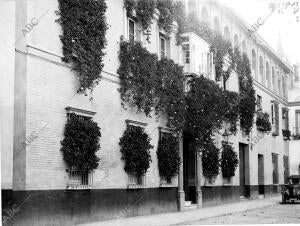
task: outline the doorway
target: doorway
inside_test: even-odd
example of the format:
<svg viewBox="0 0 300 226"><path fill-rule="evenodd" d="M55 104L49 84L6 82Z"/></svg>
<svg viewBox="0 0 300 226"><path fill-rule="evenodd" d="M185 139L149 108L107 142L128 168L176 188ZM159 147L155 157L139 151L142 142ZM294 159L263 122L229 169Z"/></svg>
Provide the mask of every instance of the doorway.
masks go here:
<svg viewBox="0 0 300 226"><path fill-rule="evenodd" d="M186 202L190 202L192 204L196 204L196 158L196 154L192 147L190 145L192 141L187 133L184 133L183 138L183 168L184 184L185 200Z"/></svg>
<svg viewBox="0 0 300 226"><path fill-rule="evenodd" d="M264 187L264 156L260 154L258 154L258 191L259 195L263 195L265 194Z"/></svg>
<svg viewBox="0 0 300 226"><path fill-rule="evenodd" d="M239 167L240 185L240 197L242 198L246 198L250 197L249 174L249 147L247 144L239 143L239 163L240 161Z"/></svg>

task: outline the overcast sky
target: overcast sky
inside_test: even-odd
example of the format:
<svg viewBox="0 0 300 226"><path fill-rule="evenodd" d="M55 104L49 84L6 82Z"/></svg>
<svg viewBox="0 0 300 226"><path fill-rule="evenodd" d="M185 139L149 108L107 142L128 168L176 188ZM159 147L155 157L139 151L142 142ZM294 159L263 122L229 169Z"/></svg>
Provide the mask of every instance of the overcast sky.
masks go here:
<svg viewBox="0 0 300 226"><path fill-rule="evenodd" d="M278 38L280 33L282 42L282 46L286 57L288 57L290 63L300 62L300 8L298 12L294 15L294 7L288 5L287 9L282 11L282 13L278 13L277 10L265 21L264 25L260 26L257 32L272 46L274 50L277 50ZM286 4L287 2L294 3L298 3L299 7L300 7L300 0L291 0L289 1L283 0L218 0L224 3L228 6L232 8L250 24L254 24L260 16L263 20L271 11L269 4L273 2L277 5L280 4ZM298 15L299 22L297 22L297 17Z"/></svg>

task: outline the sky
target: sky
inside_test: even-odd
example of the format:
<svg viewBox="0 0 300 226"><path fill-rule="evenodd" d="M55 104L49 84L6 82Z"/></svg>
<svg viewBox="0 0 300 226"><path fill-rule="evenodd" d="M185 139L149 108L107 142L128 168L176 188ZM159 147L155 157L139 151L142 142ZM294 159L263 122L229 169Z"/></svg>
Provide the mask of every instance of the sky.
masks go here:
<svg viewBox="0 0 300 226"><path fill-rule="evenodd" d="M271 13L270 3L273 3L277 6L275 11L266 19L264 24L259 27L257 31L262 38L275 50L277 50L279 36L281 36L281 40L283 51L285 55L288 59L291 64L295 63L300 62L300 0L231 0L218 0L221 2L231 8L241 16L245 20L251 25L253 24L260 18L264 19L268 15ZM294 7L297 3L299 7L299 11L294 14ZM286 5L288 9L283 9L280 14L279 9L285 8ZM297 23L297 15L299 21ZM296 3L292 6L290 5Z"/></svg>

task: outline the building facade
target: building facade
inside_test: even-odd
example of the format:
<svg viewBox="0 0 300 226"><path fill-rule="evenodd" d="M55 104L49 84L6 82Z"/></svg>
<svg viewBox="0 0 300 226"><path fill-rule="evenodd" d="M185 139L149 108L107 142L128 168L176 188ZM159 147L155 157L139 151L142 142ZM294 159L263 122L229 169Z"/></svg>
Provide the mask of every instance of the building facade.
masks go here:
<svg viewBox="0 0 300 226"><path fill-rule="evenodd" d="M242 197L249 198L265 197L279 192L279 188L288 174L289 150L289 141L282 135L282 130L289 130L287 91L290 85L291 69L286 63L282 61L260 36L254 33L253 38L248 38L248 25L232 11L212 1L186 1L187 11L196 10L197 15L202 22L207 22L212 29L218 31L236 47L247 54L251 62L252 72L258 103L257 110L266 112L271 116L272 130L269 134L260 133L255 125L249 137L239 130L236 136L228 137L238 155L240 163L235 175L230 181L223 179L220 174L212 184L202 176L201 156L187 152L188 138L184 137L180 144L181 168L178 177L168 182L162 181L159 176L156 152L160 132L166 130L166 119L162 117L158 118L154 115L151 119L131 108L125 109L121 106L118 75L120 39L141 41L148 51L158 54L158 58L166 57L183 66L186 73L204 74L214 81L215 77L213 57L209 50L209 44L192 32L181 35L189 40L177 46L174 31L167 40L157 24L159 12L155 12L155 19L151 26L151 36L142 32L139 24L134 18L128 16L122 1L118 0L106 1L107 7L106 18L109 25L101 82L93 89L92 97L77 94L78 81L70 65L62 62L62 46L59 36L62 32L60 25L55 22L58 16L54 13L58 8L58 1L31 1L21 0L14 2L8 1L7 9L15 15L14 25L16 29L9 34L16 39L15 52L7 55L11 59L6 82L1 86L9 87L8 95L14 107L8 108L2 119L2 131L12 131L3 133L1 139L2 171L2 196L8 208L22 205L21 209L13 215L13 225L73 225L79 223L182 210L186 207L216 205L222 203L237 201ZM64 128L69 113L75 113L84 117L91 117L101 128L101 148L97 154L100 159L100 166L86 177L85 182L79 180L77 184L71 183L77 177L68 172L60 151ZM151 138L151 143L154 147L151 151L152 163L142 182L138 182L125 173L120 151L119 140L128 124L138 126L143 126ZM25 21L32 21L33 18L40 18L38 24L31 32L20 39ZM231 91L238 91L238 76L234 71L226 85ZM215 140L220 146L224 138L217 134ZM175 32L178 26L174 23Z"/></svg>
<svg viewBox="0 0 300 226"><path fill-rule="evenodd" d="M294 64L295 74L295 81L293 84L292 89L289 90L289 114L290 122L289 120L291 131L290 152L290 174L292 175L296 175L300 174L300 156L299 152L300 148L300 115L300 96L299 69L299 63L295 65Z"/></svg>

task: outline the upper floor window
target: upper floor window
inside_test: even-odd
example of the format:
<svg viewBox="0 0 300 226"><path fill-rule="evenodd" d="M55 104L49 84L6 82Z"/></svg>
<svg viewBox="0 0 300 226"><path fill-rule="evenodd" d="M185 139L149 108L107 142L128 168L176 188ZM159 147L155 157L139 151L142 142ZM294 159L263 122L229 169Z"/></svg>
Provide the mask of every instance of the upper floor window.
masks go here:
<svg viewBox="0 0 300 226"><path fill-rule="evenodd" d="M188 0L188 14L195 14L197 9L196 1L192 0Z"/></svg>
<svg viewBox="0 0 300 226"><path fill-rule="evenodd" d="M284 108L282 110L282 129L285 130L289 130L289 120L288 113L288 109Z"/></svg>
<svg viewBox="0 0 300 226"><path fill-rule="evenodd" d="M242 52L245 54L247 54L246 42L244 40L242 43Z"/></svg>
<svg viewBox="0 0 300 226"><path fill-rule="evenodd" d="M257 111L262 111L262 97L259 95L257 95Z"/></svg>
<svg viewBox="0 0 300 226"><path fill-rule="evenodd" d="M201 18L202 22L207 23L209 23L209 17L208 12L206 8L207 7L203 7L201 11Z"/></svg>
<svg viewBox="0 0 300 226"><path fill-rule="evenodd" d="M282 90L283 98L287 98L287 94L286 91L287 93L286 86L286 81L285 77L283 77L282 84Z"/></svg>
<svg viewBox="0 0 300 226"><path fill-rule="evenodd" d="M130 42L134 42L135 38L135 21L131 19L128 19L128 34L129 38L128 36Z"/></svg>
<svg viewBox="0 0 300 226"><path fill-rule="evenodd" d="M234 48L238 48L239 46L239 40L237 35L235 33L234 38Z"/></svg>
<svg viewBox="0 0 300 226"><path fill-rule="evenodd" d="M273 92L276 92L276 79L274 67L272 67L272 80Z"/></svg>
<svg viewBox="0 0 300 226"><path fill-rule="evenodd" d="M272 158L273 174L273 184L278 184L278 154L272 153Z"/></svg>
<svg viewBox="0 0 300 226"><path fill-rule="evenodd" d="M256 73L256 55L255 50L252 50L252 69L254 73L255 75Z"/></svg>
<svg viewBox="0 0 300 226"><path fill-rule="evenodd" d="M295 135L300 135L300 110L296 110L295 113L295 127L294 131Z"/></svg>
<svg viewBox="0 0 300 226"><path fill-rule="evenodd" d="M269 89L270 87L270 69L269 64L270 63L266 62L266 84Z"/></svg>
<svg viewBox="0 0 300 226"><path fill-rule="evenodd" d="M278 80L278 93L280 97L282 95L281 90L281 80L279 72L277 72Z"/></svg>
<svg viewBox="0 0 300 226"><path fill-rule="evenodd" d="M160 54L161 58L167 57L166 56L166 39L162 36L160 36Z"/></svg>
<svg viewBox="0 0 300 226"><path fill-rule="evenodd" d="M183 63L186 64L190 64L190 53L189 44L182 44L183 56Z"/></svg>
<svg viewBox="0 0 300 226"><path fill-rule="evenodd" d="M228 27L227 25L224 29L224 36L226 40L230 40L230 32Z"/></svg>
<svg viewBox="0 0 300 226"><path fill-rule="evenodd" d="M278 103L277 103L273 101L271 104L271 108L272 124L272 135L277 136L279 135L279 110Z"/></svg>
<svg viewBox="0 0 300 226"><path fill-rule="evenodd" d="M214 19L214 27L213 25L214 30L216 33L220 33L220 23L218 18L216 16Z"/></svg>
<svg viewBox="0 0 300 226"><path fill-rule="evenodd" d="M259 72L261 81L264 85L264 65L262 56L260 56L259 59Z"/></svg>

